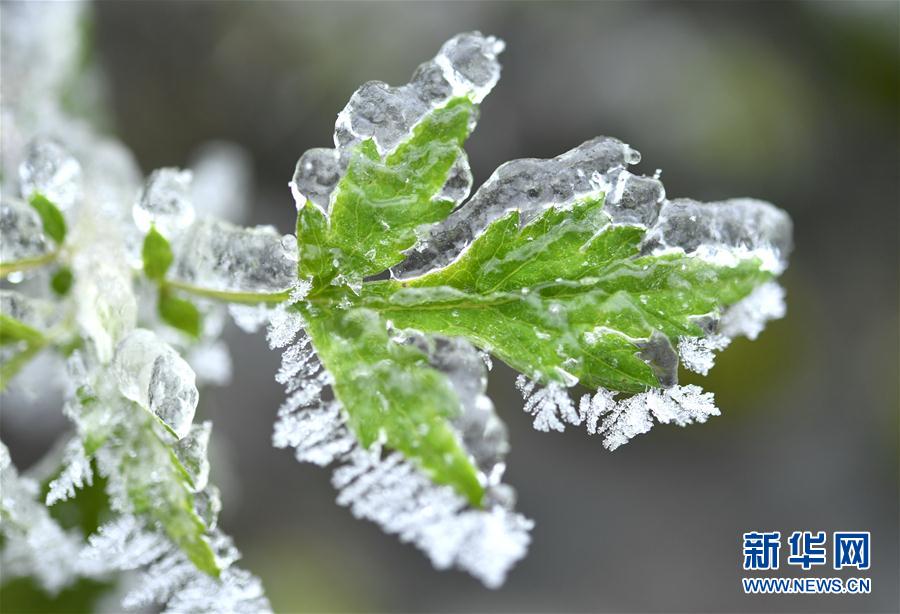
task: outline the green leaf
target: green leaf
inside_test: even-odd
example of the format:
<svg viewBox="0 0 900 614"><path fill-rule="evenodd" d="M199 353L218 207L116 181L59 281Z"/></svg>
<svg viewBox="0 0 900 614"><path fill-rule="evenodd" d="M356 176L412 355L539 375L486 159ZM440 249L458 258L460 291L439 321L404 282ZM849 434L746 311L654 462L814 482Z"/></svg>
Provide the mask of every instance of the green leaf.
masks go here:
<svg viewBox="0 0 900 614"><path fill-rule="evenodd" d="M360 277L378 273L403 260L403 251L413 246L417 240L415 229L425 224L435 223L445 218L455 205L452 201L437 198L455 161L464 154L462 144L468 135L475 106L468 98L456 98L426 116L414 129L411 138L382 160L372 139L364 141L353 154L346 172L337 185L324 241L314 233L310 241L320 243L319 252L325 244L341 255L341 272ZM306 236L297 234L302 244L307 242Z"/></svg>
<svg viewBox="0 0 900 614"><path fill-rule="evenodd" d="M196 338L200 336L202 320L201 314L195 305L189 301L175 296L168 288L162 287L159 292L158 309L160 317L168 324Z"/></svg>
<svg viewBox="0 0 900 614"><path fill-rule="evenodd" d="M52 238L58 244L62 244L65 238L67 230L66 223L63 215L56 205L40 193L33 193L29 199L30 204L38 213L42 221L45 234Z"/></svg>
<svg viewBox="0 0 900 614"><path fill-rule="evenodd" d="M304 205L299 208L297 220L296 231L298 239L298 273L301 278L312 278L320 284L325 284L329 282L338 274L334 262L341 254L340 250L330 245L326 236L328 222L324 212L309 200Z"/></svg>
<svg viewBox="0 0 900 614"><path fill-rule="evenodd" d="M363 446L367 447L382 438L386 445L413 460L437 482L451 485L474 505L480 505L484 493L475 468L447 421L460 411L459 399L445 376L430 366L425 355L414 347L395 342L389 337L385 321L374 312L365 308L345 311L339 310L308 315L308 330L320 358L334 379L334 392L346 409L350 426Z"/></svg>
<svg viewBox="0 0 900 614"><path fill-rule="evenodd" d="M734 267L718 266L682 255L640 256L639 247L645 231L639 226L611 225L602 209L603 198L585 199L567 207L552 207L521 229L517 211L494 221L451 266L412 280L376 282L363 286L361 301L398 327L466 338L536 380L570 383L576 379L590 388L602 387L629 393L660 386L657 366L643 350L660 341L659 332L668 339L670 356L681 335L698 336L703 333L694 319L744 298L753 288L771 277L755 259L744 260Z"/></svg>
<svg viewBox="0 0 900 614"><path fill-rule="evenodd" d="M56 294L60 296L63 296L67 295L72 285L74 278L71 269L67 267L62 267L55 273L51 279L51 287Z"/></svg>
<svg viewBox="0 0 900 614"><path fill-rule="evenodd" d="M142 248L142 256L144 272L148 279L159 281L163 279L173 260L173 254L169 242L163 235L158 232L154 226L150 230L145 237Z"/></svg>

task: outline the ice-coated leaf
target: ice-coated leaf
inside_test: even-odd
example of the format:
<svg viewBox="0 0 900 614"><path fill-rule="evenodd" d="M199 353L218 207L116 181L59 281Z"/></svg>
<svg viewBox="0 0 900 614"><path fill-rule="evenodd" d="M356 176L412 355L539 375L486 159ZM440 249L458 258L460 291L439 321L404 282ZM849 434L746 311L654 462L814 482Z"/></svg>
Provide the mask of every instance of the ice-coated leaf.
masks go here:
<svg viewBox="0 0 900 614"><path fill-rule="evenodd" d="M319 228L300 242L301 253L316 250L315 263L306 268L319 271L319 281L326 283L340 273L355 283L403 260L403 252L416 244L422 229L445 218L470 192L472 177L462 144L476 124L477 106L496 84L501 69L496 57L503 49L503 41L474 32L456 36L444 44L435 58L419 66L409 84L396 87L372 80L359 88L339 115L335 128L336 150L318 148L307 151L298 162L291 186L300 214L297 225ZM309 204L316 205L329 220L317 219ZM307 248L303 244L307 239L313 246Z"/></svg>
<svg viewBox="0 0 900 614"><path fill-rule="evenodd" d="M681 336L699 336L703 332L693 319L739 301L772 275L762 269L759 260L749 257L729 267L678 254L640 255L646 228L640 225L612 224L603 209L603 193L597 196L547 208L527 225L520 226L520 213L512 212L492 223L455 262L440 270L417 278L372 283L363 289L363 301L399 327L465 337L536 380L571 385L578 381L591 388L603 387L624 392L640 392L651 386L671 385L677 363L673 347Z"/></svg>
<svg viewBox="0 0 900 614"><path fill-rule="evenodd" d="M141 253L144 272L147 278L154 280L161 280L165 275L171 265L173 258L173 254L168 240L161 234L157 230L155 226L151 226L144 239Z"/></svg>
<svg viewBox="0 0 900 614"><path fill-rule="evenodd" d="M54 240L57 244L61 244L65 238L67 230L66 223L62 213L55 204L42 194L38 193L34 193L29 198L29 203L38 213L41 219L45 234Z"/></svg>
<svg viewBox="0 0 900 614"><path fill-rule="evenodd" d="M416 228L439 221L448 215L456 204L453 200L440 198L440 193L448 179L451 168L462 154L462 145L469 132L475 108L469 98L457 98L430 113L414 128L412 136L383 158L372 140L363 141L352 155L346 173L337 185L333 198L326 237L326 243L340 251L342 268L364 276L380 272L403 259L403 251L413 246L417 239Z"/></svg>
<svg viewBox="0 0 900 614"><path fill-rule="evenodd" d="M161 528L198 569L208 574L218 575L221 569L207 535L208 528L198 514L195 505L194 486L190 473L177 457L171 446L158 435L146 415L133 405L127 403L117 409L128 419L116 427L96 453L99 471L108 479L113 508L122 512L130 512L158 523Z"/></svg>
<svg viewBox="0 0 900 614"><path fill-rule="evenodd" d="M339 489L338 504L348 506L357 517L368 519L425 552L436 568L457 567L472 574L490 587L500 586L512 565L526 554L532 522L513 511L514 497L512 489L500 482L507 445L505 431L484 394L484 366L480 356L462 340L428 339L411 332L394 331L391 342L419 349L432 367L444 374L460 398L461 411L450 423L481 472L479 479L486 487L481 506L473 506L453 487L434 483L433 478L398 452L385 453L378 442L368 450L362 447L346 424L347 417L338 399L328 400L327 386L333 381L328 371L324 370L306 334L286 350L276 379L286 385L289 396L280 410L272 443L278 447L295 447L297 460L322 465L337 464L332 482Z"/></svg>
<svg viewBox="0 0 900 614"><path fill-rule="evenodd" d="M412 459L437 482L451 485L475 505L480 505L484 490L460 440L448 423L460 413L460 401L446 377L429 365L426 355L413 346L398 343L390 338L385 321L372 311L363 308L309 316L307 328L320 358L332 377L335 394L346 409L350 427L364 448L380 442Z"/></svg>

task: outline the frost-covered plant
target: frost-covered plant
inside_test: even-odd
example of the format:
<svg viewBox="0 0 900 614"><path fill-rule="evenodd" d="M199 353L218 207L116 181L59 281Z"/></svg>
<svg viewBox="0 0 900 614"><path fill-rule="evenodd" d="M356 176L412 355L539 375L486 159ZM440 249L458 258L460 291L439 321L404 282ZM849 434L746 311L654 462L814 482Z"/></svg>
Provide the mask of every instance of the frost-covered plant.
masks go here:
<svg viewBox="0 0 900 614"><path fill-rule="evenodd" d="M521 159L504 164L469 198L473 179L462 144L475 127L479 104L499 80L502 41L473 32L453 37L400 88L370 81L355 92L335 123L335 149L311 149L301 156L290 186L298 210L296 234L283 236L270 227L244 228L209 215L209 203L228 194L199 197L190 171L163 167L142 182L127 151L49 105L36 111L21 105L27 98L5 102L2 231L2 330L3 386L40 351L65 355L69 394L63 410L75 427L45 473L43 494L35 478L19 476L1 447L4 575L31 574L52 592L80 577L103 577L116 571L141 570L142 578L125 598L127 608L159 602L174 611L257 611L269 608L258 580L233 564L239 554L216 526L219 496L208 480L211 422L194 423L200 384L227 380L227 353L218 340L225 310L247 331L267 325L269 344L284 351L277 379L288 391L272 437L276 446L294 448L297 460L332 466L338 503L423 550L437 568L458 567L496 588L527 549L532 522L514 511L514 491L502 482L508 443L505 427L484 389L493 356L521 373L518 384L537 430L558 430L582 424L611 450L651 428L653 421L683 425L718 414L710 392L677 384L678 365L706 374L716 352L738 335L757 336L766 320L783 315L783 292L774 280L784 269L791 242L791 220L770 204L747 199L710 203L666 199L660 180L627 171L641 156L616 138L597 137L553 159ZM103 476L111 514L88 539L54 520L51 507L99 477ZM572 398L578 384L589 391Z"/></svg>

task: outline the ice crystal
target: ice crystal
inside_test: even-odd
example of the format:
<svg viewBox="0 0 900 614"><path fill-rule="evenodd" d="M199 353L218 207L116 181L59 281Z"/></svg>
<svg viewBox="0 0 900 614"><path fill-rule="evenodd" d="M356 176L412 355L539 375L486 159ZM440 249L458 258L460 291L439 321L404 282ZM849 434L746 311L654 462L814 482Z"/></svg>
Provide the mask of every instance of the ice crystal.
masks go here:
<svg viewBox="0 0 900 614"><path fill-rule="evenodd" d="M162 168L154 171L149 177L132 210L135 224L142 233L147 233L153 225L167 238L172 238L185 229L193 222L195 214L191 199L191 187L192 175L191 171L174 168Z"/></svg>
<svg viewBox="0 0 900 614"><path fill-rule="evenodd" d="M207 454L212 426L211 421L205 421L199 424L191 425L187 435L179 441L173 448L176 456L189 475L193 492L202 491L208 484L210 465Z"/></svg>
<svg viewBox="0 0 900 614"><path fill-rule="evenodd" d="M393 453L383 458L379 452L357 449L346 457L346 463L334 471L333 483L339 490L338 503L349 507L355 516L376 522L388 533L397 534L402 541L412 543L425 552L435 567L441 569L457 567L475 576L490 588L497 588L502 584L510 567L526 554L530 538L531 521L499 505L493 505L486 509L473 509L450 487L436 485L399 454Z"/></svg>
<svg viewBox="0 0 900 614"><path fill-rule="evenodd" d="M55 140L47 138L40 138L31 142L26 149L25 157L19 166L18 172L21 195L27 199L36 193L42 194L62 210L70 209L80 201L83 196L82 166L67 150L62 144Z"/></svg>

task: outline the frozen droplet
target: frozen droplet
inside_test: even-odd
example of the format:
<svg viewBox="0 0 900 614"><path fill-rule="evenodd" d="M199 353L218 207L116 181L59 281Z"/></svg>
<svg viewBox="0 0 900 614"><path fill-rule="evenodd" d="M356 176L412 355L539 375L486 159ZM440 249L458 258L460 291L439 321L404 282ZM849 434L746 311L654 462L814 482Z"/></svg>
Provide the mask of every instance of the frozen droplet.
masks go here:
<svg viewBox="0 0 900 614"><path fill-rule="evenodd" d="M39 257L47 253L51 249L43 230L41 219L35 210L28 204L18 200L5 197L0 204L0 262L7 263Z"/></svg>
<svg viewBox="0 0 900 614"><path fill-rule="evenodd" d="M83 198L83 182L81 165L60 142L47 138L38 138L29 143L18 169L20 191L23 197L27 199L33 194L40 193L62 210L70 209Z"/></svg>
<svg viewBox="0 0 900 614"><path fill-rule="evenodd" d="M135 329L118 344L113 360L113 369L116 376L121 394L151 412L179 439L185 437L189 432L199 398L199 394L195 384L195 375L186 361L181 358L178 353L151 331L143 329Z"/></svg>
<svg viewBox="0 0 900 614"><path fill-rule="evenodd" d="M297 207L301 207L308 199L324 210L328 211L330 195L341 177L341 170L335 150L323 148L315 148L306 151L297 162L293 178L290 185Z"/></svg>
<svg viewBox="0 0 900 614"><path fill-rule="evenodd" d="M154 224L158 231L169 239L173 238L180 232L184 230L193 222L195 215L191 199L191 187L192 175L191 171L174 168L161 168L151 172L132 210L134 222L141 231L146 234Z"/></svg>
<svg viewBox="0 0 900 614"><path fill-rule="evenodd" d="M212 290L227 292L255 292L264 293L284 291L292 287L296 279L296 249L286 250L283 241L284 237L271 227L242 228L220 220L201 218L189 227L178 240L175 263L172 268L172 275L180 281Z"/></svg>

